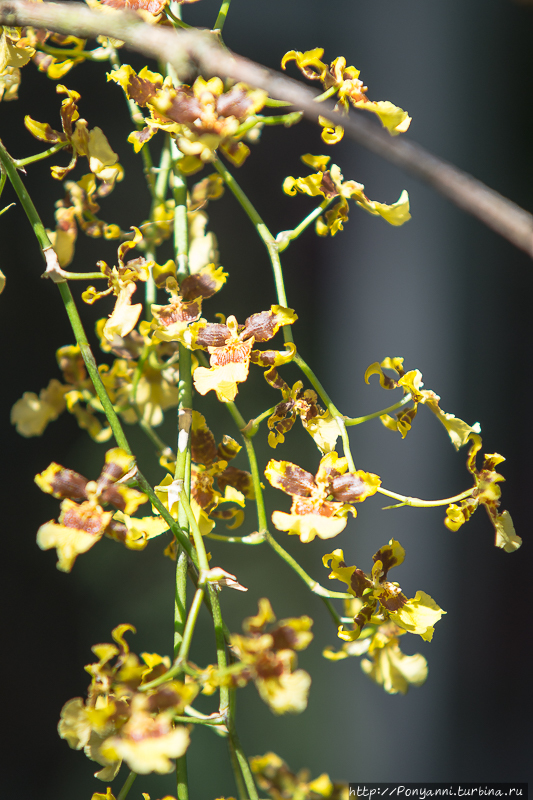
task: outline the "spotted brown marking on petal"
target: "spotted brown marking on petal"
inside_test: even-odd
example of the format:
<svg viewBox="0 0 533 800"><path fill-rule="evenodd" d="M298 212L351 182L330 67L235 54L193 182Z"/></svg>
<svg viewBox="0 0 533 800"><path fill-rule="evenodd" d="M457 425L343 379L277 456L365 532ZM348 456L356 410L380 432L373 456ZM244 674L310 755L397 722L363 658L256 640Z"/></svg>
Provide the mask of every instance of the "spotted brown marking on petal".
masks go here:
<svg viewBox="0 0 533 800"><path fill-rule="evenodd" d="M362 597L365 589L372 588L372 582L362 570L356 568L352 574L350 580L351 589L357 597ZM338 566L346 566L343 562Z"/></svg>
<svg viewBox="0 0 533 800"><path fill-rule="evenodd" d="M253 100L245 89L235 85L232 89L218 97L216 103L216 109L217 113L225 117L234 116L241 121L246 116L248 111L254 104Z"/></svg>
<svg viewBox="0 0 533 800"><path fill-rule="evenodd" d="M177 323L183 322L188 324L197 320L201 313L201 301L195 300L188 302L183 302L178 298L168 305L160 307L151 306L154 314L162 326L167 327Z"/></svg>
<svg viewBox="0 0 533 800"><path fill-rule="evenodd" d="M285 397L291 393L288 385L280 375L275 367L272 367L263 374L265 379L272 387L281 391ZM263 356L265 352L274 354L276 351L257 351L253 350L251 356L251 360L256 364L254 357L256 353L261 353Z"/></svg>
<svg viewBox="0 0 533 800"><path fill-rule="evenodd" d="M263 351L259 350L253 350L251 354L251 359L252 363L258 364L259 366L268 367L272 368L267 372L271 373L272 371L273 365L275 365L277 356L278 356L278 351L274 350L267 350ZM266 373L265 376L266 379Z"/></svg>
<svg viewBox="0 0 533 800"><path fill-rule="evenodd" d="M330 171L329 170L323 173L320 188L324 194L326 199L330 199L338 195L339 193L331 177Z"/></svg>
<svg viewBox="0 0 533 800"><path fill-rule="evenodd" d="M271 311L265 311L254 314L247 318L241 332L241 338L246 339L253 336L256 342L264 342L270 340L275 334L280 324L278 316Z"/></svg>
<svg viewBox="0 0 533 800"><path fill-rule="evenodd" d="M357 475L350 473L333 477L331 484L331 492L337 501L348 503L357 501L367 488L366 483Z"/></svg>
<svg viewBox="0 0 533 800"><path fill-rule="evenodd" d="M209 347L222 347L231 337L229 329L226 325L218 323L207 323L200 327L198 327L195 338L195 343L196 345L205 349Z"/></svg>
<svg viewBox="0 0 533 800"><path fill-rule="evenodd" d="M139 106L145 107L149 100L155 96L160 90L160 86L153 82L139 77L138 75L131 71L128 82L123 87L129 98L133 99ZM136 133L136 138L143 143L149 140L153 135L153 129L148 126Z"/></svg>
<svg viewBox="0 0 533 800"><path fill-rule="evenodd" d="M112 519L108 526L106 527L105 532L106 536L115 540L125 545L128 535L128 529L124 524Z"/></svg>
<svg viewBox="0 0 533 800"><path fill-rule="evenodd" d="M247 498L253 500L255 497L253 486L252 475L248 472L229 465L221 474L217 476L217 480L220 491L223 493L227 485L231 486L241 492Z"/></svg>
<svg viewBox="0 0 533 800"><path fill-rule="evenodd" d="M222 441L218 446L218 455L220 459L227 461L232 460L239 453L242 448L233 438L227 435L224 435Z"/></svg>
<svg viewBox="0 0 533 800"><path fill-rule="evenodd" d="M365 604L359 612L354 618L354 627L362 629L366 623L368 623L373 614L377 604L375 601L372 601L367 604Z"/></svg>
<svg viewBox="0 0 533 800"><path fill-rule="evenodd" d="M378 594L378 598L381 605L389 611L393 612L396 611L404 605L407 601L407 597L404 595L399 587L387 581L385 581L380 584L380 590Z"/></svg>
<svg viewBox="0 0 533 800"><path fill-rule="evenodd" d="M207 466L213 462L217 456L217 449L214 436L208 427L191 428L191 455L192 459L195 463Z"/></svg>
<svg viewBox="0 0 533 800"><path fill-rule="evenodd" d="M382 564L382 568L381 568L383 580L386 580L388 572L391 568L404 562L405 550L396 540L392 539L389 544L382 547L374 554L373 559L374 564L379 560Z"/></svg>
<svg viewBox="0 0 533 800"><path fill-rule="evenodd" d="M208 298L214 295L220 287L219 283L213 279L209 273L198 273L189 276L183 281L180 287L180 291L185 300L193 300L199 297Z"/></svg>
<svg viewBox="0 0 533 800"><path fill-rule="evenodd" d="M100 506L90 502L85 502L78 505L74 504L68 504L68 506L63 508L59 521L63 526L80 530L95 536L101 534L110 522L112 516L112 512L104 512Z"/></svg>
<svg viewBox="0 0 533 800"><path fill-rule="evenodd" d="M279 660L275 654L267 651L267 652L261 654L255 664L255 667L258 677L265 679L275 677L279 677L285 671L283 662Z"/></svg>
<svg viewBox="0 0 533 800"><path fill-rule="evenodd" d="M205 511L209 511L216 503L217 494L213 487L213 476L206 472L202 472L193 470L192 495L200 507Z"/></svg>
<svg viewBox="0 0 533 800"><path fill-rule="evenodd" d="M166 97L162 94L157 98L157 110L173 121L193 127L196 120L201 119L204 113L204 108L190 87L180 87L174 95L167 94Z"/></svg>
<svg viewBox="0 0 533 800"><path fill-rule="evenodd" d="M316 489L316 483L313 475L296 465L289 462L281 462L282 473L274 472L269 475L272 485L283 490L288 494L303 497L309 497Z"/></svg>
<svg viewBox="0 0 533 800"><path fill-rule="evenodd" d="M298 634L291 625L281 625L270 631L273 641L272 649L275 650L294 649L294 645L298 644Z"/></svg>
<svg viewBox="0 0 533 800"><path fill-rule="evenodd" d="M118 488L112 484L99 492L99 496L102 503L115 505L114 506L123 512L126 506L126 501Z"/></svg>
<svg viewBox="0 0 533 800"><path fill-rule="evenodd" d="M69 498L73 500L83 500L87 499L87 494L85 490L88 480L83 476L72 470L61 467L60 471L56 473L53 479L48 482L53 494L59 498Z"/></svg>

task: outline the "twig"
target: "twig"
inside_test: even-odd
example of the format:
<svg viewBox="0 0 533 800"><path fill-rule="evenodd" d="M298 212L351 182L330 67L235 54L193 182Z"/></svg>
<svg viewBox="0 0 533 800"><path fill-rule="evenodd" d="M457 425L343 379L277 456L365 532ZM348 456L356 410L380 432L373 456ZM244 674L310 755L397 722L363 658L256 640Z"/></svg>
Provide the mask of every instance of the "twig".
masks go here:
<svg viewBox="0 0 533 800"><path fill-rule="evenodd" d="M316 104L317 91L252 61L236 55L221 46L215 34L188 30L169 30L144 23L140 17L129 12L94 12L80 3L34 3L27 0L0 0L0 22L9 26L31 25L86 38L104 35L123 40L127 47L153 58L171 63L180 77L189 75L192 60L204 75L217 75L242 81L267 91L271 97L291 104L302 111L306 117L316 122L320 114L344 128L346 135L394 164L428 183L447 198L533 257L533 216L529 213L473 177L403 137L391 137L363 114L355 112L346 117L334 111L331 102Z"/></svg>

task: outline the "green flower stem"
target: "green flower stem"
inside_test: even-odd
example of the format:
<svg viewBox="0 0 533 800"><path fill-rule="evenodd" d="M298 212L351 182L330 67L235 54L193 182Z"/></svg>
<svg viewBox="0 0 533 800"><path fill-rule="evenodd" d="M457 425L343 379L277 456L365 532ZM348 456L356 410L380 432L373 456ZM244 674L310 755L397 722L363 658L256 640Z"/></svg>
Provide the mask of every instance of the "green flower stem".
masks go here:
<svg viewBox="0 0 533 800"><path fill-rule="evenodd" d="M342 624L342 620L340 616L336 611L334 607L327 598L322 598L324 603L326 606L334 622L338 628ZM350 619L349 621L351 622L354 620Z"/></svg>
<svg viewBox="0 0 533 800"><path fill-rule="evenodd" d="M178 657L179 651L183 637L186 619L187 595L187 577L188 559L185 550L181 549L177 557L176 568L175 601L174 626L174 658Z"/></svg>
<svg viewBox="0 0 533 800"><path fill-rule="evenodd" d="M289 112L291 113L280 115L271 115L267 116L259 115L253 115L240 125L233 135L237 138L240 138L247 132L259 124L272 126L277 125L284 125L285 127L289 127L299 121L303 117L302 112Z"/></svg>
<svg viewBox="0 0 533 800"><path fill-rule="evenodd" d="M260 237L266 246L272 266L278 302L282 307L288 307L287 299L284 284L282 269L279 257L278 246L272 234L247 196L243 191L233 176L216 156L213 165L237 200L255 227ZM290 326L283 326L283 333L285 342L294 342Z"/></svg>
<svg viewBox="0 0 533 800"><path fill-rule="evenodd" d="M16 192L33 229L44 256L44 250L52 247L49 237L33 203L17 171L15 163L5 149L0 139L0 162Z"/></svg>
<svg viewBox="0 0 533 800"><path fill-rule="evenodd" d="M187 659L192 641L192 638L200 609L203 602L205 591L203 586L199 586L196 591L188 614L178 654L177 663L181 672L181 664ZM173 668L162 676L168 679Z"/></svg>
<svg viewBox="0 0 533 800"><path fill-rule="evenodd" d="M248 795L238 759L234 748L231 739L228 737L228 747L237 790L239 800L248 800Z"/></svg>
<svg viewBox="0 0 533 800"><path fill-rule="evenodd" d="M176 760L176 770L177 792L177 800L189 800L188 778L187 759L186 753Z"/></svg>
<svg viewBox="0 0 533 800"><path fill-rule="evenodd" d="M225 670L227 666L226 643L223 622L221 612L218 592L214 586L208 585L209 594L213 611L217 656L217 663L219 670ZM220 695L219 712L223 718L228 721L230 727L232 723L231 718L229 687L220 686Z"/></svg>
<svg viewBox="0 0 533 800"><path fill-rule="evenodd" d="M381 494L400 501L400 503L396 506L391 506L387 508L394 508L403 506L424 507L435 507L447 505L463 500L471 496L475 488L475 486L453 497L434 501L427 501L412 497L405 496L385 489L381 487L376 490Z"/></svg>
<svg viewBox="0 0 533 800"><path fill-rule="evenodd" d="M314 102L322 102L335 94L338 90L338 86L332 86L321 94L314 98Z"/></svg>
<svg viewBox="0 0 533 800"><path fill-rule="evenodd" d="M298 226L291 231L285 231L278 235L278 251L283 252L290 244L294 240L299 237L304 230L327 208L334 198L326 198L321 202L319 206L312 211Z"/></svg>
<svg viewBox="0 0 533 800"><path fill-rule="evenodd" d="M231 0L224 0L220 8L213 30L222 33L231 2Z"/></svg>
<svg viewBox="0 0 533 800"><path fill-rule="evenodd" d="M88 51L80 50L55 48L44 44L40 44L36 49L40 52L62 59L81 59L95 61L105 61L110 59L110 55L103 55L101 48L98 48L97 51Z"/></svg>
<svg viewBox="0 0 533 800"><path fill-rule="evenodd" d="M13 162L18 170L19 169L27 165L44 159L65 148L70 143L66 142L60 142L55 144L46 150L38 154L22 159L14 159Z"/></svg>
<svg viewBox="0 0 533 800"><path fill-rule="evenodd" d="M308 575L298 563L274 538L268 531L266 535L266 540L274 550L296 573L303 581L313 593L318 595L323 599L327 598L352 599L353 595L342 592L336 592L328 590L323 587L316 581Z"/></svg>
<svg viewBox="0 0 533 800"><path fill-rule="evenodd" d="M244 431L246 427L246 423L235 403L231 402L225 404L229 412L234 420L242 435L247 453L253 484L257 509L258 525L258 533L267 535L268 531L268 525L264 501L256 455L252 441Z"/></svg>
<svg viewBox="0 0 533 800"><path fill-rule="evenodd" d="M130 772L117 797L117 800L125 800L138 774L130 770Z"/></svg>
<svg viewBox="0 0 533 800"><path fill-rule="evenodd" d="M171 165L172 161L171 160L169 136L167 135L161 154L159 167L157 173L155 189L156 196L159 202L165 201Z"/></svg>
<svg viewBox="0 0 533 800"><path fill-rule="evenodd" d="M157 496L151 486L141 473L137 471L136 478L139 487L148 497L150 501L169 526L170 530L177 540L180 546L184 549L195 566L198 567L198 558L188 538L181 529L178 523L171 515L168 510Z"/></svg>
<svg viewBox="0 0 533 800"><path fill-rule="evenodd" d="M154 446L159 456L168 454L169 458L174 456L172 449L163 441L149 423L141 418L137 423L149 439Z"/></svg>
<svg viewBox="0 0 533 800"><path fill-rule="evenodd" d="M207 719L193 717L187 716L177 716L172 718L176 722L186 724L192 723L193 724L197 724L214 727L218 726L219 727L225 725L225 721L223 718Z"/></svg>
<svg viewBox="0 0 533 800"><path fill-rule="evenodd" d="M249 536L235 537L228 536L210 533L204 534L204 538L227 542L228 543L238 543L248 545L255 545L262 544L265 540L264 535L256 533Z"/></svg>
<svg viewBox="0 0 533 800"><path fill-rule="evenodd" d="M412 399L410 393L407 393L400 401L380 411L363 416L354 418L345 417L344 420L346 426L354 426L376 418L386 414L388 414L402 407Z"/></svg>
<svg viewBox="0 0 533 800"><path fill-rule="evenodd" d="M306 376L317 393L325 404L327 409L337 422L342 438L345 455L348 461L349 470L355 473L356 469L351 452L349 438L346 428L344 417L333 403L329 396L311 368L307 364L297 352L293 360Z"/></svg>
<svg viewBox="0 0 533 800"><path fill-rule="evenodd" d="M107 279L107 277L100 272L75 273L63 271L62 276L67 280L91 280Z"/></svg>
<svg viewBox="0 0 533 800"><path fill-rule="evenodd" d="M243 777L247 792L247 797L250 800L259 800L258 793L248 760L245 755L239 740L234 724L228 726L231 745Z"/></svg>
<svg viewBox="0 0 533 800"><path fill-rule="evenodd" d="M179 495L180 503L183 507L187 517L198 557L198 565L201 570L209 571L209 564L202 536L188 500L186 492L182 490Z"/></svg>
<svg viewBox="0 0 533 800"><path fill-rule="evenodd" d="M175 27L186 29L191 29L191 26L184 22L177 16L172 12L168 6L165 6L164 12L167 16L173 23ZM178 5L176 10L181 10Z"/></svg>

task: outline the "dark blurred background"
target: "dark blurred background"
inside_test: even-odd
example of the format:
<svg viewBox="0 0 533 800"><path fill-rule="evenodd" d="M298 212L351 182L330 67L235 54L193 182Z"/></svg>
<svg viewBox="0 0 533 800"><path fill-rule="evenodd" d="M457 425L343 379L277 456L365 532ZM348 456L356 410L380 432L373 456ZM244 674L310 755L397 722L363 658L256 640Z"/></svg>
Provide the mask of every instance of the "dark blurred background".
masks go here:
<svg viewBox="0 0 533 800"><path fill-rule="evenodd" d="M283 254L289 303L300 315L294 331L297 342L343 412L354 417L389 405L391 395L362 380L367 365L388 356L404 356L407 367L421 369L427 387L441 395L443 409L482 426L484 451L505 454L503 500L525 545L511 555L493 548L493 529L482 510L456 534L443 527L444 508L381 511L381 497L366 502L332 546L320 541L304 546L280 533L280 540L316 579L328 583L320 556L341 546L348 561L368 570L372 554L393 536L407 548L406 562L394 577L409 596L423 588L447 611L430 645L406 635L401 646L427 656L430 671L427 683L404 696L388 696L361 673L357 658L331 664L320 656L325 645L341 645L324 607L266 546L252 548L209 542L214 562L237 574L249 593L222 592L223 615L233 632L257 607L257 598L268 595L278 617L310 614L315 620L315 640L299 661L313 676L309 707L303 716L276 718L249 687L238 694L238 727L249 756L275 750L295 771L303 767L347 781L527 781L531 772L530 655L531 455L530 391L532 263L526 256L421 184L347 140L331 149L322 143L317 128L304 122L290 129L268 129L237 176L273 232L294 227L315 204L308 198L282 195L283 177L302 174L301 153L329 153L347 178L364 183L370 198L391 203L405 187L410 193L413 220L398 230L354 207L344 231L332 240L319 240L311 229ZM23 439L9 425L9 409L24 391L39 392L57 372L54 350L74 341L56 288L39 279L43 262L20 206L1 217L0 265L8 280L0 302L2 357L2 438L4 635L3 728L12 747L3 776L6 797L75 800L106 789L92 777L95 766L57 737L55 729L62 704L85 693L91 644L109 640L112 627L127 621L138 627L131 649L169 654L172 644L173 563L162 557L159 539L139 555L106 539L77 561L70 576L56 571L54 553L41 553L34 543L37 527L57 514L57 502L38 491L32 477L54 460L95 478L108 445L93 444L67 413L48 427L41 439ZM409 137L461 167L529 210L533 210L532 129L533 119L533 6L504 0L449 2L366 0L233 1L224 33L228 47L277 69L285 51L324 47L326 62L341 54L361 71L371 99L390 99L413 115ZM441 426L422 408L406 441L374 421L350 431L357 466L378 473L390 490L430 499L453 495L469 485L465 449L456 454ZM126 169L126 179L102 205L101 217L126 227L146 220L150 208L139 161L125 140L132 127L119 88L105 84L105 64L77 66L62 82L81 92L80 115L103 128ZM208 312L235 313L239 320L276 302L266 252L235 200L228 193L208 210L230 280ZM24 68L19 101L0 105L0 135L14 158L40 151L21 121L24 113L59 128L59 100L53 83L30 66ZM235 794L223 739L197 729L188 755L193 799ZM47 226L53 227L54 202L62 196L61 186L49 180L49 164L65 162L63 157L30 166L25 182ZM287 458L314 472L319 459L311 441L296 427L274 456ZM79 238L72 270L92 270L98 258L115 264L116 243ZM246 419L274 403L275 394L257 376L237 396ZM174 795L174 776L139 778L129 797ZM201 664L215 660L210 620L201 616L191 656ZM143 470L155 484L163 475L141 433L127 429ZM183 7L187 22L212 27L219 7L214 1ZM235 433L223 410L209 396L200 406L218 435ZM88 332L109 309L83 307ZM175 429L172 411L160 432L171 442ZM271 455L262 433L256 439L263 464ZM125 769L112 787L116 796L126 774ZM15 198L6 186L1 207ZM198 707L211 709L213 700L203 698ZM255 528L250 514L245 530Z"/></svg>

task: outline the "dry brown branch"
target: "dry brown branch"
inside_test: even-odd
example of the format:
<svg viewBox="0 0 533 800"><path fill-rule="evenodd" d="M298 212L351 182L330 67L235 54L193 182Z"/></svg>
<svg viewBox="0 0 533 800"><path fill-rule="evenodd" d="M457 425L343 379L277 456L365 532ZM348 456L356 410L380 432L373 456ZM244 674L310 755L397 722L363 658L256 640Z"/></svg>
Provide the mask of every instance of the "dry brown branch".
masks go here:
<svg viewBox="0 0 533 800"><path fill-rule="evenodd" d="M406 171L428 183L447 198L533 257L533 215L463 171L432 154L419 145L402 137L392 138L375 123L356 111L346 118L334 111L331 103L315 104L314 99L318 93L299 82L235 54L221 46L215 36L205 32L174 30L145 24L137 15L127 12L94 12L81 3L34 3L27 0L0 0L0 22L12 26L30 25L85 38L107 35L124 41L127 47L150 57L170 62L180 76L187 76L192 61L205 77L216 75L243 81L252 86L265 89L271 97L289 102L302 111L307 118L316 122L320 113L344 128L347 136Z"/></svg>

